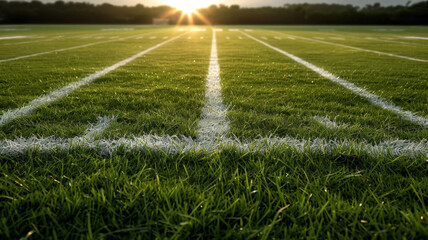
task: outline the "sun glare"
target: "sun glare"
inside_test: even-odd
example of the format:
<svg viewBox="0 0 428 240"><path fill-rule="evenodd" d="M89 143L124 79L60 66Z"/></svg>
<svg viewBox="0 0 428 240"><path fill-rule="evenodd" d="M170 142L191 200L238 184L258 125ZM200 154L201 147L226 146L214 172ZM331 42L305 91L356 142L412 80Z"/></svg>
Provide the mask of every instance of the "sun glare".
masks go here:
<svg viewBox="0 0 428 240"><path fill-rule="evenodd" d="M212 4L215 4L216 2L212 0L201 0L197 1L191 0L186 0L176 1L170 0L172 1L165 1L166 3L167 4L172 6L183 12L183 14L189 15L193 13L196 13L197 9L200 8L206 7Z"/></svg>

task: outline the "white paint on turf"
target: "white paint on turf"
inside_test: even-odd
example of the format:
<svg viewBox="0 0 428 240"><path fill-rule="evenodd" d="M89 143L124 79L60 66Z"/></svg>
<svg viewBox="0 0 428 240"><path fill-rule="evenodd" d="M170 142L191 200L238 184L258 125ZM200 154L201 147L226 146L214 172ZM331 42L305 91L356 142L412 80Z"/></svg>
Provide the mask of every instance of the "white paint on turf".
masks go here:
<svg viewBox="0 0 428 240"><path fill-rule="evenodd" d="M324 77L344 87L358 95L367 99L371 103L380 107L391 111L395 113L404 119L408 120L414 123L422 126L428 129L428 119L424 117L418 116L417 114L410 111L404 110L397 106L393 103L389 102L378 96L352 83L338 77L329 72L306 61L298 57L280 49L273 46L246 33L242 32L241 33L254 40L284 55L312 70Z"/></svg>
<svg viewBox="0 0 428 240"><path fill-rule="evenodd" d="M27 55L17 57L6 59L0 59L0 63L18 60L33 57L40 56L48 54L62 52L64 51L77 49L91 46L118 41L125 40L136 37L137 36L130 36L132 37L128 37L110 40L103 41L97 42L81 45L76 46L67 48L53 50L51 51L43 52Z"/></svg>
<svg viewBox="0 0 428 240"><path fill-rule="evenodd" d="M424 40L428 40L428 37L423 37L411 36L407 36L403 38L409 39Z"/></svg>
<svg viewBox="0 0 428 240"><path fill-rule="evenodd" d="M86 130L84 135L83 137L87 139L93 139L99 136L101 136L105 129L107 129L110 125L111 123L116 121L115 117L114 116L110 117L108 116L104 116L106 117L100 117L98 118L98 122L94 125L92 125Z"/></svg>
<svg viewBox="0 0 428 240"><path fill-rule="evenodd" d="M213 36L211 53L207 79L206 80L206 91L205 95L206 105L203 109L198 125L198 129L196 135L197 141L203 145L211 145L220 139L225 138L229 131L229 121L226 115L227 111L227 107L224 105L221 90L220 67L218 61L218 57L216 35L216 31L213 31Z"/></svg>
<svg viewBox="0 0 428 240"><path fill-rule="evenodd" d="M413 61L424 62L428 62L428 60L424 59L415 58L411 57L394 54L384 52L373 50L366 49L352 46L336 43L320 40L309 38L291 35L290 34L280 33L280 34L296 38L298 38L306 40L313 41L329 45L337 46L351 49L373 53L377 54L382 55L399 58ZM278 32L273 31L271 32L275 32L277 34Z"/></svg>
<svg viewBox="0 0 428 240"><path fill-rule="evenodd" d="M313 116L313 119L319 123L327 128L332 129L336 129L347 128L348 126L347 124L341 123L336 122L336 118L333 120L329 119L331 118L327 116L322 117L320 116Z"/></svg>
<svg viewBox="0 0 428 240"><path fill-rule="evenodd" d="M23 155L30 151L35 151L43 153L62 152L68 152L80 149L86 149L95 151L102 155L111 155L120 149L129 152L133 151L137 152L141 151L156 152L169 155L196 152L204 152L209 153L216 152L227 149L242 153L248 153L262 154L277 149L289 149L296 152L305 152L325 154L340 151L352 150L360 153L364 153L374 157L380 156L391 157L407 156L412 158L417 157L428 157L428 140L423 140L419 142L415 142L404 140L396 140L381 142L374 144L368 143L364 141L360 142L349 140L330 140L319 138L311 140L290 138L292 137L278 138L272 137L266 138L262 138L250 141L241 141L238 139L227 138L209 145L195 141L191 138L183 136L171 136L143 135L145 136L115 139L100 139L81 137L66 139L51 137L42 137L18 138L14 140L0 140L0 155Z"/></svg>
<svg viewBox="0 0 428 240"><path fill-rule="evenodd" d="M113 65L95 73L88 76L84 78L79 81L71 83L64 87L53 91L45 95L41 96L20 108L11 110L9 110L0 116L0 127L8 123L17 118L27 115L31 114L33 110L43 105L47 105L60 99L68 95L74 91L92 82L96 79L103 76L132 61L162 46L181 37L187 33L183 33L179 35L145 50L131 57L121 61Z"/></svg>
<svg viewBox="0 0 428 240"><path fill-rule="evenodd" d="M8 36L4 37L0 37L0 40L4 40L15 39L19 39L28 38L28 36Z"/></svg>

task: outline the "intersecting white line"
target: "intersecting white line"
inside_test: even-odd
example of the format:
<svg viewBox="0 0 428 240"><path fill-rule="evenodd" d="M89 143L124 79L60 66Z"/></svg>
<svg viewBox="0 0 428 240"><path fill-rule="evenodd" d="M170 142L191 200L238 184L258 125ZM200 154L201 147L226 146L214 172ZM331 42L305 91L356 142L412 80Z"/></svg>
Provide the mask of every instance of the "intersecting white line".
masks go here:
<svg viewBox="0 0 428 240"><path fill-rule="evenodd" d="M326 154L346 150L351 150L367 154L373 157L382 156L389 156L428 157L428 141L413 142L406 140L398 140L388 141L372 144L364 141L340 140L329 140L322 138L310 140L287 137L283 138L269 137L243 141L236 138L226 138L229 127L229 122L226 116L227 109L224 105L221 94L220 75L220 67L218 63L216 36L214 30L209 71L207 79L207 88L206 95L207 105L204 109L199 123L196 141L189 137L181 136L161 136L150 134L137 137L114 139L96 139L107 128L111 122L115 121L114 117L104 117L98 119L98 123L89 127L82 136L66 139L51 137L42 137L18 138L14 140L0 139L0 155L21 155L29 151L37 151L43 153L50 153L54 151L69 152L73 150L86 149L95 151L102 155L111 155L119 150L132 151L147 151L165 154L177 154L199 152L209 153L227 149L239 152L262 153L269 152L275 149L290 149L294 151ZM185 34L185 33L150 49L152 50Z"/></svg>
<svg viewBox="0 0 428 240"><path fill-rule="evenodd" d="M96 79L101 77L109 73L150 52L166 44L179 38L188 33L183 33L179 35L145 50L131 57L121 61L113 65L95 73L88 76L84 78L79 81L71 83L64 87L53 91L45 95L38 97L22 107L17 109L9 110L0 116L0 127L19 117L31 114L33 110L43 105L47 105L64 97L68 95L74 91L92 82Z"/></svg>
<svg viewBox="0 0 428 240"><path fill-rule="evenodd" d="M306 61L298 57L278 48L271 45L250 35L246 33L241 31L241 33L254 40L284 55L288 57L310 69L316 72L320 75L344 87L358 95L366 99L373 104L380 107L391 111L395 113L401 117L416 124L420 125L426 128L428 127L428 119L410 111L404 110L397 106L393 103L385 100L379 96L369 92L353 83L347 81L336 76L329 72Z"/></svg>
<svg viewBox="0 0 428 240"><path fill-rule="evenodd" d="M317 42L330 45L342 47L356 50L368 52L377 54L382 55L393 57L400 58L408 60L416 61L421 62L428 62L428 60L424 59L415 58L411 57L394 54L384 52L373 50L366 49L352 46L336 43L334 43L326 41L314 39L298 36L292 35L274 31L270 31L276 33L278 33L283 35L306 40L311 41Z"/></svg>
<svg viewBox="0 0 428 240"><path fill-rule="evenodd" d="M223 138L229 133L229 122L226 115L227 111L227 107L224 105L221 91L220 76L220 68L218 60L216 33L213 29L211 56L210 57L210 63L207 77L205 98L207 103L202 112L198 125L198 129L196 134L198 142L203 142L212 143L218 140L218 138Z"/></svg>
<svg viewBox="0 0 428 240"><path fill-rule="evenodd" d="M135 151L141 151L165 153L169 155L185 153L201 152L212 153L227 149L233 150L239 152L262 153L269 152L275 149L290 149L297 152L305 152L326 154L331 153L350 150L363 153L373 157L381 156L390 157L406 156L411 158L418 157L428 158L428 140L423 140L419 142L414 142L406 140L397 140L381 142L376 144L372 144L364 141L358 142L350 140L329 140L322 138L318 138L311 140L291 138L291 137L280 138L270 137L257 139L249 141L240 141L239 139L227 138L222 139L214 143L201 143L185 136L170 136L145 135L137 137L114 139L99 139L83 137L77 137L68 139L64 139L52 137L42 137L18 138L14 140L0 140L0 155L20 155L24 154L28 151L35 151L43 153L62 152L68 152L73 150L84 149L92 150L102 155L110 155L116 152L120 149L128 152Z"/></svg>

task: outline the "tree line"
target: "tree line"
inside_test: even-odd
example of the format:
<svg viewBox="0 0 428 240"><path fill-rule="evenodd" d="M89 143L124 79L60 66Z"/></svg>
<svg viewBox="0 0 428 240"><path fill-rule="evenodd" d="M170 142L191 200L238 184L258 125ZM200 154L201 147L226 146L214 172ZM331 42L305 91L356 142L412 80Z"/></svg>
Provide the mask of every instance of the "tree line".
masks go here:
<svg viewBox="0 0 428 240"><path fill-rule="evenodd" d="M378 3L360 8L352 5L330 4L286 4L281 7L244 8L237 5L214 5L197 10L208 21L203 21L195 15L194 24L203 24L207 22L214 24L304 24L345 24L422 25L428 25L428 0L413 4L409 3L404 6L382 6ZM154 18L170 18L170 24L178 24L181 14L169 6L148 7L140 4L133 6L115 6L107 3L99 5L81 2L69 2L59 1L52 3L43 3L39 1L33 1L29 2L0 0L0 23L7 24L26 24L30 23L39 24L151 24ZM182 23L188 23L187 17Z"/></svg>

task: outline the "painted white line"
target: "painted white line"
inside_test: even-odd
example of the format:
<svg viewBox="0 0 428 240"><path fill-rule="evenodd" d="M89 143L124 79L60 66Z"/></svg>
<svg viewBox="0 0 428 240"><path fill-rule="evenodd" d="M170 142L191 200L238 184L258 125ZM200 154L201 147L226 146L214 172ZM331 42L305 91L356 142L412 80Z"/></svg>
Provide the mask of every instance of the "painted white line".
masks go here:
<svg viewBox="0 0 428 240"><path fill-rule="evenodd" d="M269 39L266 37L261 37L262 39L267 40Z"/></svg>
<svg viewBox="0 0 428 240"><path fill-rule="evenodd" d="M292 40L296 40L296 38L292 37L288 37L288 39Z"/></svg>
<svg viewBox="0 0 428 240"><path fill-rule="evenodd" d="M67 48L60 49L44 52L27 55L17 57L6 59L0 59L0 63L12 61L14 61L27 58L39 56L48 54L60 52L77 49L87 47L101 44L105 43L116 42L114 41L126 40L134 37L136 36L131 36L133 37L127 37L118 39L110 40L103 41L97 42L81 45L76 46Z"/></svg>
<svg viewBox="0 0 428 240"><path fill-rule="evenodd" d="M313 41L325 44L342 47L356 50L379 54L379 55L383 55L393 57L409 60L413 61L424 62L428 62L428 60L416 58L405 56L394 54L383 52L378 51L374 50L365 49L342 44L325 41L309 38L291 35L283 33L280 33L280 34L293 37L311 41ZM271 31L277 33L279 32Z"/></svg>
<svg viewBox="0 0 428 240"><path fill-rule="evenodd" d="M229 131L229 121L226 115L227 111L227 107L224 105L221 90L220 67L218 61L218 57L216 35L216 31L213 31L212 49L211 50L210 63L207 77L205 98L207 105L203 108L198 127L197 134L196 132L197 141L203 145L214 144L219 138L225 138Z"/></svg>
<svg viewBox="0 0 428 240"><path fill-rule="evenodd" d="M428 37L421 37L411 36L407 36L403 38L407 39L411 39L424 40L428 40Z"/></svg>
<svg viewBox="0 0 428 240"><path fill-rule="evenodd" d="M244 39L243 38L239 36L238 39L240 40Z"/></svg>
<svg viewBox="0 0 428 240"><path fill-rule="evenodd" d="M107 129L110 125L111 123L116 121L115 117L114 116L110 117L108 116L104 116L106 117L100 117L98 118L98 122L94 125L92 125L86 130L84 135L83 137L87 139L93 139L99 136L101 136L105 129Z"/></svg>
<svg viewBox="0 0 428 240"><path fill-rule="evenodd" d="M155 36L150 36L152 37L148 38L152 40L158 38Z"/></svg>
<svg viewBox="0 0 428 240"><path fill-rule="evenodd" d="M336 119L332 120L327 116L322 117L320 116L313 116L313 119L319 123L327 128L332 129L336 129L347 128L348 126L347 124L341 123L336 122Z"/></svg>
<svg viewBox="0 0 428 240"><path fill-rule="evenodd" d="M406 42L398 41L386 40L370 37L366 37L363 39L378 41L385 42L396 43L405 45L409 45L422 46L426 47L426 45L422 44ZM358 39L357 37L356 39Z"/></svg>
<svg viewBox="0 0 428 240"><path fill-rule="evenodd" d="M3 31L28 31L32 29L27 28L0 28L0 32Z"/></svg>
<svg viewBox="0 0 428 240"><path fill-rule="evenodd" d="M27 115L31 114L33 110L43 105L47 105L60 99L68 95L74 91L92 82L96 79L105 75L148 53L164 45L181 37L187 33L184 33L165 41L145 50L131 57L121 61L113 65L95 73L88 76L84 78L79 81L71 83L64 87L53 91L45 95L40 96L22 107L18 109L9 110L0 116L0 127L8 123L17 118Z"/></svg>
<svg viewBox="0 0 428 240"><path fill-rule="evenodd" d="M98 139L82 137L78 137L67 139L63 139L52 137L41 137L19 138L12 140L0 140L0 155L23 155L30 151L35 151L43 153L51 153L54 151L69 152L73 150L86 149L95 151L102 155L108 156L114 154L118 149L124 150L128 152L137 151L157 152L170 155L186 153L211 153L220 151L223 149L233 150L239 153L247 153L262 154L266 152L270 152L275 149L289 149L295 152L306 152L327 154L350 149L358 152L362 152L374 157L380 156L391 157L405 156L413 158L418 157L428 157L428 140L423 140L419 142L415 142L404 140L397 140L381 142L375 144L371 144L364 141L360 142L349 140L330 140L319 138L313 140L297 139L289 137L281 138L262 138L251 141L241 141L238 139L224 139L212 145L206 146L187 137L183 136L169 136L145 135L138 137L114 139Z"/></svg>
<svg viewBox="0 0 428 240"><path fill-rule="evenodd" d="M15 39L19 39L28 38L28 36L9 36L5 37L0 37L0 40L4 40Z"/></svg>
<svg viewBox="0 0 428 240"><path fill-rule="evenodd" d="M408 42L397 41L389 40L378 39L374 39L374 40L383 42L396 43L406 45L420 46L427 47L427 45L425 44L412 43Z"/></svg>
<svg viewBox="0 0 428 240"><path fill-rule="evenodd" d="M204 28L196 28L192 27L190 30L194 32L204 32L208 30Z"/></svg>
<svg viewBox="0 0 428 240"><path fill-rule="evenodd" d="M101 31L132 31L135 29L133 28L108 28L104 29L101 29Z"/></svg>
<svg viewBox="0 0 428 240"><path fill-rule="evenodd" d="M341 40L341 41L345 40L345 38L339 37L330 37L330 39L335 40Z"/></svg>
<svg viewBox="0 0 428 240"><path fill-rule="evenodd" d="M33 43L44 42L56 40L62 38L62 36L59 36L55 37L47 39L38 40L30 41L19 42L13 43L9 43L3 45L19 45Z"/></svg>
<svg viewBox="0 0 428 240"><path fill-rule="evenodd" d="M404 110L392 103L387 101L380 97L352 83L342 79L325 70L310 63L300 58L282 50L273 46L246 33L242 32L241 33L258 42L288 57L310 69L324 77L344 87L358 95L365 98L370 102L375 105L380 107L391 111L395 113L404 119L408 120L414 123L422 126L426 128L428 127L428 119L424 117L419 116L415 113L408 111Z"/></svg>
<svg viewBox="0 0 428 240"><path fill-rule="evenodd" d="M95 39L102 39L106 37L103 36L97 36L99 37L95 37Z"/></svg>
<svg viewBox="0 0 428 240"><path fill-rule="evenodd" d="M282 40L282 38L275 36L277 37L273 37L277 40Z"/></svg>
<svg viewBox="0 0 428 240"><path fill-rule="evenodd" d="M325 39L321 37L314 37L314 39L323 40Z"/></svg>

